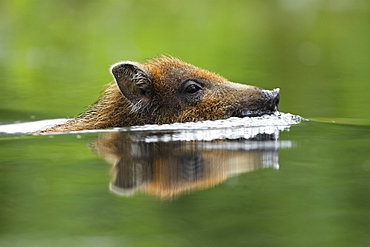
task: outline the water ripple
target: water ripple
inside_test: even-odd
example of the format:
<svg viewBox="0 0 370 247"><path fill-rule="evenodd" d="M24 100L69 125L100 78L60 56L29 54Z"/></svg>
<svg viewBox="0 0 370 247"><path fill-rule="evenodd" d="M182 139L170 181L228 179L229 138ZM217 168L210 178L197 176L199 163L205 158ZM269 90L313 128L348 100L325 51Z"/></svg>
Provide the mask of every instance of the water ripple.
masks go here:
<svg viewBox="0 0 370 247"><path fill-rule="evenodd" d="M145 138L145 142L156 142L161 141L163 142L185 140L184 141L194 140L199 141L201 140L206 141L218 139L246 139L257 138L261 135L277 135L272 139L277 139L279 131L289 130L290 126L297 124L306 119L299 116L288 113L279 113L271 115L266 115L258 117L251 117L239 118L235 117L223 120L211 120L195 122L179 123L156 125L133 126L129 127L117 128L101 130L86 130L55 134L84 133L93 133L114 132L118 131L123 132L140 132L144 134L139 138ZM9 124L0 126L0 133L7 134L24 134L68 121L68 119L51 119L46 120L22 123Z"/></svg>

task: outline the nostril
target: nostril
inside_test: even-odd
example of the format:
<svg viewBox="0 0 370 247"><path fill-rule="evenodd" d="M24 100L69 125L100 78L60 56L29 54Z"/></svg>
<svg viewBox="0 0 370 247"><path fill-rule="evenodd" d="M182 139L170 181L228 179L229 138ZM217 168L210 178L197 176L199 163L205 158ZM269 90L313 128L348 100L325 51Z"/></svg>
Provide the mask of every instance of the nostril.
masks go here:
<svg viewBox="0 0 370 247"><path fill-rule="evenodd" d="M280 101L280 89L276 88L278 89L275 89L271 91L269 91L270 93L270 101L269 99L270 104L268 105L270 105L270 109L273 111L277 111L278 109L278 105Z"/></svg>
<svg viewBox="0 0 370 247"><path fill-rule="evenodd" d="M274 111L278 111L279 110L278 106L280 101L280 94L278 93L275 97L273 101L273 107Z"/></svg>
<svg viewBox="0 0 370 247"><path fill-rule="evenodd" d="M274 103L277 107L280 101L280 94L278 94L275 96Z"/></svg>

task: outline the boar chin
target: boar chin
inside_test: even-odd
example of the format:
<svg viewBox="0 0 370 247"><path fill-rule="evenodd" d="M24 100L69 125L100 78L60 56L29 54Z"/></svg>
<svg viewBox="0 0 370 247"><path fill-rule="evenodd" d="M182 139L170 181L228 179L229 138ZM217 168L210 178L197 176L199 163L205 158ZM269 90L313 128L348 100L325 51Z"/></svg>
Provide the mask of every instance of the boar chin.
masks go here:
<svg viewBox="0 0 370 247"><path fill-rule="evenodd" d="M277 107L276 110L260 110L262 109L257 110L243 109L238 110L231 113L231 117L256 117L264 115L270 115L278 112L278 111Z"/></svg>

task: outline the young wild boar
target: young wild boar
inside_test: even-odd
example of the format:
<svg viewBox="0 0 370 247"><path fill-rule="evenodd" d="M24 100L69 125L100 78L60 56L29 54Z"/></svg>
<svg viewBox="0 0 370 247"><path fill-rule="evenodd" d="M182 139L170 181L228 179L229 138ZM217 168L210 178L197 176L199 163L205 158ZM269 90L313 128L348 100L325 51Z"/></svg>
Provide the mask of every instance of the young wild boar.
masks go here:
<svg viewBox="0 0 370 247"><path fill-rule="evenodd" d="M115 81L109 85L100 98L83 113L78 117L67 122L41 131L41 133L60 132L93 129L100 129L138 125L153 124L163 124L194 121L224 119L231 117L246 117L259 116L265 114L271 114L277 111L280 97L278 88L270 92L257 87L233 83L218 75L186 63L176 58L163 56L149 60L146 64L128 61L119 62L110 67Z"/></svg>

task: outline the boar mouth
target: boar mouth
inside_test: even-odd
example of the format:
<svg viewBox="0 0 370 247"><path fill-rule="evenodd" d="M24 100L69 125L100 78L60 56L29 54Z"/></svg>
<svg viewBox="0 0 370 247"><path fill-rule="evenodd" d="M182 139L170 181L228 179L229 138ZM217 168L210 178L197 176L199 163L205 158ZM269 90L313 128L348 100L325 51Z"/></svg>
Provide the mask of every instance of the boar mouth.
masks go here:
<svg viewBox="0 0 370 247"><path fill-rule="evenodd" d="M276 106L276 110L255 110L243 109L238 111L232 112L234 113L230 116L233 117L256 117L264 115L270 115L275 113L278 112L278 108Z"/></svg>

